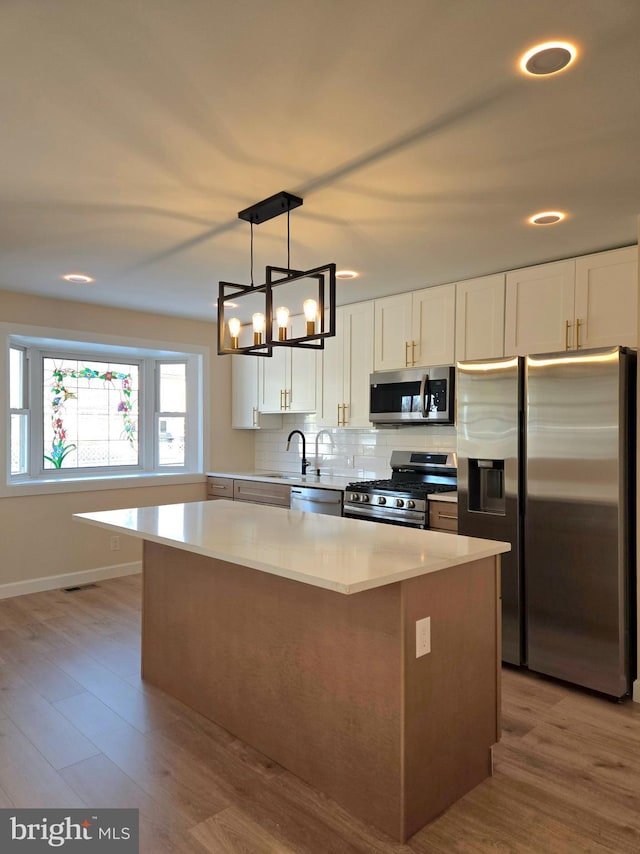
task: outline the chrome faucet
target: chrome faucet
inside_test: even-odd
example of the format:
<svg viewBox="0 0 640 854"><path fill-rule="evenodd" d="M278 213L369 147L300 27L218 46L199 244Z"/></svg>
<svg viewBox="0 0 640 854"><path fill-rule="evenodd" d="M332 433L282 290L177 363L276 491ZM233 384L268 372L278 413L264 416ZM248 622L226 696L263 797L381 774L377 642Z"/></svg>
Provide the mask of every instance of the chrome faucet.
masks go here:
<svg viewBox="0 0 640 854"><path fill-rule="evenodd" d="M333 437L326 429L322 429L316 434L315 441L315 456L316 474L319 478L320 474L319 459L319 439L322 434L326 434L329 439L331 445L335 445Z"/></svg>
<svg viewBox="0 0 640 854"><path fill-rule="evenodd" d="M290 443L293 436L297 434L301 437L302 449L302 453L301 470L303 475L305 475L308 466L308 462L306 458L306 440L304 435L301 430L296 429L291 431L287 438L286 450L289 451L290 447Z"/></svg>

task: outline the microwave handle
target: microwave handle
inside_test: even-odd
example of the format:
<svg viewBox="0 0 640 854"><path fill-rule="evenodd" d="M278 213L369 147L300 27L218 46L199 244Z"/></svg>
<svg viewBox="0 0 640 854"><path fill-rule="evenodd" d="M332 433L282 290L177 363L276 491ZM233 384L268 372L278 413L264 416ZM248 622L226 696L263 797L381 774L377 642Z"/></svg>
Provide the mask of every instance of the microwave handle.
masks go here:
<svg viewBox="0 0 640 854"><path fill-rule="evenodd" d="M421 411L422 418L429 418L430 400L431 396L429 378L429 374L424 374L421 381L420 393Z"/></svg>

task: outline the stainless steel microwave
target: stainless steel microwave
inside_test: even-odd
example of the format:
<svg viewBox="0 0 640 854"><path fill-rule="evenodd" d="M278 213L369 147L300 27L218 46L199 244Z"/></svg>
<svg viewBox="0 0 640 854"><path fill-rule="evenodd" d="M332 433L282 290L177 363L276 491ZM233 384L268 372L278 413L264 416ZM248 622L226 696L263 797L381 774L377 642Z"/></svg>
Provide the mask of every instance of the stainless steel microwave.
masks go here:
<svg viewBox="0 0 640 854"><path fill-rule="evenodd" d="M375 424L455 424L455 366L439 366L435 367L412 368L404 370L388 372L377 372L370 375L370 420Z"/></svg>

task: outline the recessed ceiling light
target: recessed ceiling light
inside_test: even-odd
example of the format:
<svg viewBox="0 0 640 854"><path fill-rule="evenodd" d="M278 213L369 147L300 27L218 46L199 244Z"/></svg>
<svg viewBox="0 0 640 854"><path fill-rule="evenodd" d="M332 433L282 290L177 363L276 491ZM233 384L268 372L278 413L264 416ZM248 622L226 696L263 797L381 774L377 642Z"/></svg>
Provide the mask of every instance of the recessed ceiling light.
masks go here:
<svg viewBox="0 0 640 854"><path fill-rule="evenodd" d="M577 56L577 49L572 43L560 41L551 41L537 45L526 52L520 59L520 69L525 74L533 76L544 76L554 74L565 69L571 65Z"/></svg>
<svg viewBox="0 0 640 854"><path fill-rule="evenodd" d="M87 275L83 274L65 274L62 278L67 281L71 283L80 284L86 284L94 282L93 278Z"/></svg>
<svg viewBox="0 0 640 854"><path fill-rule="evenodd" d="M549 225L558 223L566 218L566 213L559 211L543 211L535 214L528 218L528 223L535 225Z"/></svg>
<svg viewBox="0 0 640 854"><path fill-rule="evenodd" d="M341 270L336 272L336 278L343 279L353 279L358 278L360 274L356 271L350 270Z"/></svg>

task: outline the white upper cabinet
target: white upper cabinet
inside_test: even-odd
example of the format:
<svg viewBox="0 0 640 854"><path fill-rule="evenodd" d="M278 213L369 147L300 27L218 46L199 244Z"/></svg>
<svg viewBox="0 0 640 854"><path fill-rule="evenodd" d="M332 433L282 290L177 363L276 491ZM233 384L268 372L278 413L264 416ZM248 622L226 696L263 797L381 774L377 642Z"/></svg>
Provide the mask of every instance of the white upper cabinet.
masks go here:
<svg viewBox="0 0 640 854"><path fill-rule="evenodd" d="M375 300L374 370L382 370L402 368L411 364L411 329L412 293L403 293Z"/></svg>
<svg viewBox="0 0 640 854"><path fill-rule="evenodd" d="M316 369L318 352L308 349L275 346L271 358L259 358L262 365L262 378L259 410L264 413L305 413L314 412L316 408ZM289 337L297 337L305 334L305 319L303 315L290 318Z"/></svg>
<svg viewBox="0 0 640 854"><path fill-rule="evenodd" d="M472 279L456 283L456 361L498 358L504 356L505 273Z"/></svg>
<svg viewBox="0 0 640 854"><path fill-rule="evenodd" d="M399 369L404 367L449 364L453 363L455 356L455 284L449 284L375 300L375 319L374 362L375 370Z"/></svg>
<svg viewBox="0 0 640 854"><path fill-rule="evenodd" d="M573 331L575 260L550 263L506 273L505 325L504 354L508 356L557 351L569 349Z"/></svg>
<svg viewBox="0 0 640 854"><path fill-rule="evenodd" d="M506 277L505 334L505 355L548 352L618 345L637 346L638 247L633 246L511 272Z"/></svg>
<svg viewBox="0 0 640 854"><path fill-rule="evenodd" d="M336 337L327 339L321 357L322 368L319 380L317 425L327 427L369 427L369 376L373 369L374 303L370 301L341 307L336 310Z"/></svg>
<svg viewBox="0 0 640 854"><path fill-rule="evenodd" d="M454 283L412 292L412 309L411 364L418 366L429 366L453 364L455 357L455 323L456 287Z"/></svg>
<svg viewBox="0 0 640 854"><path fill-rule="evenodd" d="M638 342L637 316L638 294L638 246L624 248L585 256L576 259L574 340L580 348L586 348L616 345L636 347Z"/></svg>
<svg viewBox="0 0 640 854"><path fill-rule="evenodd" d="M282 421L281 417L276 415L262 415L259 410L260 404L260 382L262 357L248 356L232 356L232 427L236 429L252 429L269 428L276 429L281 427Z"/></svg>

